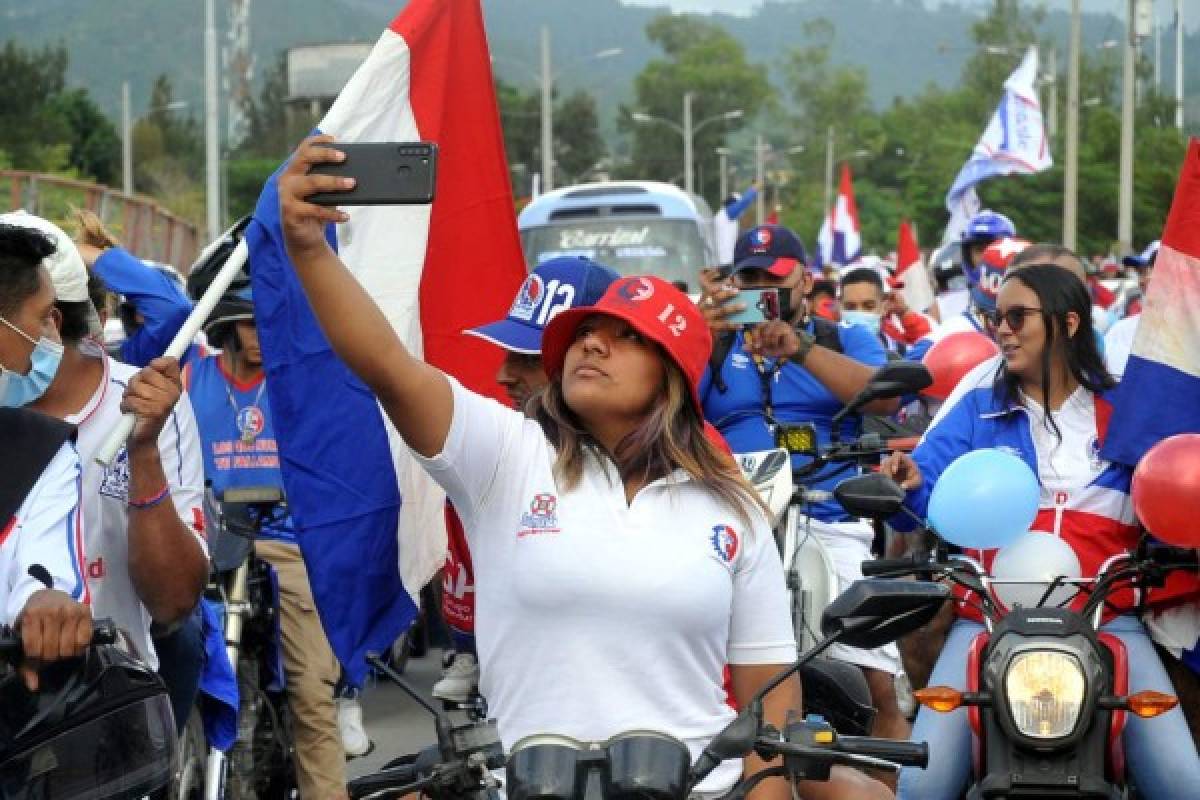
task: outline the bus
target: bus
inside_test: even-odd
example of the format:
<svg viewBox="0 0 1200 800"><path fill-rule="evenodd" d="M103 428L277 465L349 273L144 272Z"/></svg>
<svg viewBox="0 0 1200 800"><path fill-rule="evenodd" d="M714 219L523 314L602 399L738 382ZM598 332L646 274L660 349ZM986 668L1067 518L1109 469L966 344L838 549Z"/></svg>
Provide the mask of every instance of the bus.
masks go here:
<svg viewBox="0 0 1200 800"><path fill-rule="evenodd" d="M699 270L717 263L710 208L702 198L665 183L642 181L616 181L584 184L553 190L534 199L517 217L526 265L530 269L551 258L563 256L585 256L610 267L623 275L651 274L674 283L686 291L698 291Z"/></svg>

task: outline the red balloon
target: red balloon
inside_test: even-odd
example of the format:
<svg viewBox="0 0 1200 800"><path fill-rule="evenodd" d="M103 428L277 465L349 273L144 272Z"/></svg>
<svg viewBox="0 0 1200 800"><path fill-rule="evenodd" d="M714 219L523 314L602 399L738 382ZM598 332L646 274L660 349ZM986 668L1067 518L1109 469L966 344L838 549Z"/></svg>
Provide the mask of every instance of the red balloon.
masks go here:
<svg viewBox="0 0 1200 800"><path fill-rule="evenodd" d="M1195 514L1200 493L1200 434L1180 434L1162 440L1147 452L1136 467L1132 481L1132 499L1135 511L1144 526L1157 538L1171 545L1193 548L1200 547L1200 527Z"/></svg>
<svg viewBox="0 0 1200 800"><path fill-rule="evenodd" d="M988 337L975 331L965 331L951 334L937 341L921 360L933 376L933 383L920 393L924 396L944 401L963 377L978 365L998 354L1000 348Z"/></svg>

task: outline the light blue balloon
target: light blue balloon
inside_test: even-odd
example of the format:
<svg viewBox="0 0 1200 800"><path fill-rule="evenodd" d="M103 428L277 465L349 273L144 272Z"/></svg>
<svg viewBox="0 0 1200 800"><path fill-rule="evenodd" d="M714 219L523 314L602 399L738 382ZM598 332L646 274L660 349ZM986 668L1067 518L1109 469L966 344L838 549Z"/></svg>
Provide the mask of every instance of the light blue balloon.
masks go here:
<svg viewBox="0 0 1200 800"><path fill-rule="evenodd" d="M1003 547L1028 531L1038 513L1040 494L1039 483L1034 473L1020 457L1003 451L989 448L972 451L961 456L949 465L939 477L933 489L928 508L929 521L938 534L947 541L965 548L984 549Z"/></svg>

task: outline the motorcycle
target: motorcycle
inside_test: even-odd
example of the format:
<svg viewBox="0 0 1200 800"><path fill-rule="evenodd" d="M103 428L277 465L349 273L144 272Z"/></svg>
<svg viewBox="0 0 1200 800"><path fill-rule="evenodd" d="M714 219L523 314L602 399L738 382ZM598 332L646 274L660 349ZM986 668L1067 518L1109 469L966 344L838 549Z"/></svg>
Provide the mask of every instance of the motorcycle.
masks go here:
<svg viewBox="0 0 1200 800"><path fill-rule="evenodd" d="M296 790L293 765L294 748L278 639L278 589L273 569L254 554L254 543L263 526L286 515L286 506L281 490L272 486L227 489L221 497L211 547L212 574L204 596L223 610L223 629L227 655L236 675L238 703L236 739L228 754L211 745L204 754L197 708L184 735L185 758L176 796L182 800L202 797L206 800L292 797Z"/></svg>
<svg viewBox="0 0 1200 800"><path fill-rule="evenodd" d="M920 363L897 361L881 366L866 387L834 416L830 445L817 447L814 427L777 425L779 449L734 455L744 474L768 508L783 562L798 652L807 652L816 646L821 615L839 593L839 581L826 545L803 525L809 504L836 499L836 493L811 489L805 485L849 469L875 465L894 449L911 449L915 440L885 440L877 433L867 433L850 442L840 442L841 421L875 400L913 394L928 386L933 378ZM871 729L875 714L866 680L856 666L825 658L807 662L802 676L804 684L818 689L806 695L806 708L832 720L841 733L866 734ZM796 453L812 459L802 467L792 470L790 457ZM877 537L882 535L882 522L876 522Z"/></svg>
<svg viewBox="0 0 1200 800"><path fill-rule="evenodd" d="M156 673L132 655L131 647L118 643L118 631L109 620L97 620L90 646L80 658L58 662L41 669L39 692L30 693L14 668L22 659L21 637L7 626L0 626L0 800L85 800L114 800L156 795L168 788L177 768L175 724L165 685Z"/></svg>
<svg viewBox="0 0 1200 800"><path fill-rule="evenodd" d="M979 562L965 555L951 555L945 543L906 558L863 563L864 574L881 577L910 575L949 582L965 590L983 612L985 631L976 637L968 653L965 692L940 685L915 692L919 703L940 714L966 707L973 739L973 777L967 800L990 798L1089 798L1113 800L1135 796L1125 770L1122 737L1127 713L1150 719L1173 709L1177 699L1151 690L1128 694L1128 656L1120 638L1099 629L1107 601L1114 592L1131 588L1140 592L1163 585L1171 571L1199 569L1196 551L1152 545L1144 540L1134 552L1112 556L1093 578L1021 579L995 580ZM885 518L901 512L905 491L883 475L872 475L840 487L843 502L863 516ZM1042 591L1040 602L1008 609L999 592L1007 584L1031 585ZM1055 597L1065 586L1088 592L1088 602L1078 611L1061 607Z"/></svg>
<svg viewBox="0 0 1200 800"><path fill-rule="evenodd" d="M352 800L396 798L419 791L433 800L497 800L501 786L498 770L505 767L506 795L511 800L614 800L637 797L653 800L684 800L722 762L756 753L769 761L781 756L783 761L742 780L720 800L741 800L764 779L782 775L793 781L828 780L833 765L895 770L903 766L924 767L929 749L922 743L842 735L821 717L792 715L781 731L764 720L763 699L769 692L838 640L863 648L876 647L928 622L949 596L946 588L930 583L898 583L864 580L855 584L829 607L821 624L826 636L798 662L776 675L709 744L693 764L687 746L670 735L653 731L630 731L601 742L583 742L552 734L525 737L505 756L493 720L477 719L455 726L376 656L368 659L379 672L394 681L434 717L438 743L420 752L391 761L379 772L351 781L347 787Z"/></svg>

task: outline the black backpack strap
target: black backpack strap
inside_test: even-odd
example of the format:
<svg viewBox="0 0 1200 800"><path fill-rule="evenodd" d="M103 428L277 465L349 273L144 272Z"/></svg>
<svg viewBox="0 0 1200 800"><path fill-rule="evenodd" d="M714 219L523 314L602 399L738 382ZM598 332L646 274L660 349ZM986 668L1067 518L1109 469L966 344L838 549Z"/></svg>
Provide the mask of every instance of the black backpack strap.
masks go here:
<svg viewBox="0 0 1200 800"><path fill-rule="evenodd" d="M714 339L709 361L710 382L701 401L702 405L707 402L708 397L714 387L722 394L726 392L728 388L722 376L722 367L733 345L735 338L735 331L721 331Z"/></svg>
<svg viewBox="0 0 1200 800"><path fill-rule="evenodd" d="M65 422L28 409L0 407L0 462L4 463L4 479L0 481L0 527L4 526L15 515L46 468L65 442L74 438L75 427Z"/></svg>

